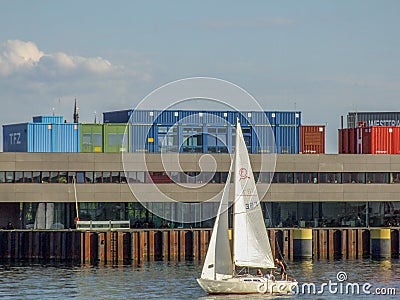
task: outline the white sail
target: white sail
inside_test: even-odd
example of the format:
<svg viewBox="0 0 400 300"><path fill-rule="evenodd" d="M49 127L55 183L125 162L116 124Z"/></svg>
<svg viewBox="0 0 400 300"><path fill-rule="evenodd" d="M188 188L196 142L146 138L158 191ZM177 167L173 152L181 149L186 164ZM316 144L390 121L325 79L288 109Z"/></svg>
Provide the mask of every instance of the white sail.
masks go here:
<svg viewBox="0 0 400 300"><path fill-rule="evenodd" d="M270 245L261 209L255 182L246 146L240 124L238 122L236 131L235 166L235 192L234 215L234 262L236 266L240 266L266 268L274 268L274 262Z"/></svg>
<svg viewBox="0 0 400 300"><path fill-rule="evenodd" d="M228 202L231 173L229 172L227 180L223 192L221 201L216 218L212 233L201 276L204 279L217 280L232 277L232 264L231 253L228 234Z"/></svg>

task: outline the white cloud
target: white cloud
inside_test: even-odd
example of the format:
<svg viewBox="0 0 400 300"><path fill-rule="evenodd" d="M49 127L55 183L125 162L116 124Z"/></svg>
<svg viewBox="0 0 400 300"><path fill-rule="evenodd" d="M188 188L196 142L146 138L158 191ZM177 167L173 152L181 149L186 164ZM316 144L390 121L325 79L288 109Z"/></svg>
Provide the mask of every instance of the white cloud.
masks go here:
<svg viewBox="0 0 400 300"><path fill-rule="evenodd" d="M35 43L29 41L27 42L19 40L8 40L0 46L0 75L5 76L22 72L36 71L45 75L66 75L77 72L85 72L95 74L103 74L112 71L114 67L111 62L100 57L92 57L72 56L62 52L52 53L45 53L39 49Z"/></svg>

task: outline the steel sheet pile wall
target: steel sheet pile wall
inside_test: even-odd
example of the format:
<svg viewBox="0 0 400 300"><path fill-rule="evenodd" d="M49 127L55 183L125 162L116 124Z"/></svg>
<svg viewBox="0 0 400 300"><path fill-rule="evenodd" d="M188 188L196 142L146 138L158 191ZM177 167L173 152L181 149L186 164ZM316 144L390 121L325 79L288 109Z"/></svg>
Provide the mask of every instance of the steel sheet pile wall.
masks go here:
<svg viewBox="0 0 400 300"><path fill-rule="evenodd" d="M302 125L300 128L300 153L307 154L325 154L325 125Z"/></svg>
<svg viewBox="0 0 400 300"><path fill-rule="evenodd" d="M349 128L343 129L339 129L339 153L344 154L400 154L400 126L374 126L372 127Z"/></svg>

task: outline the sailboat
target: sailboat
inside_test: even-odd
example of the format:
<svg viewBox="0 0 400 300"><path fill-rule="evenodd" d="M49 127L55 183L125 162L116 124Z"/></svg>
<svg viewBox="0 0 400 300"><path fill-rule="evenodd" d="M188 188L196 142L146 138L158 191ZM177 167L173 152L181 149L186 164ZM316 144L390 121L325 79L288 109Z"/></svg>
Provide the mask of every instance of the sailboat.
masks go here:
<svg viewBox="0 0 400 300"><path fill-rule="evenodd" d="M217 214L201 275L197 280L200 286L209 294L244 294L267 293L292 293L298 285L296 281L274 279L249 274L248 270L257 268L271 271L275 269L274 261L261 209L258 195L247 149L239 121L237 122L234 165L234 171L229 173ZM229 187L231 179L231 173L234 173L235 196L233 210L233 248L231 252L228 232L228 213ZM245 274L241 274L244 269ZM239 268L243 269L237 272Z"/></svg>

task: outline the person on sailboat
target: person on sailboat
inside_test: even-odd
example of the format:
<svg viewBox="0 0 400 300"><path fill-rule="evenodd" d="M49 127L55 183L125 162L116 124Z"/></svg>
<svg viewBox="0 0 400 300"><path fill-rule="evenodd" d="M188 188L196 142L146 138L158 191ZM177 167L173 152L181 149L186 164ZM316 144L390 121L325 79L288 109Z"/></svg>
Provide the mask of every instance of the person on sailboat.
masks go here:
<svg viewBox="0 0 400 300"><path fill-rule="evenodd" d="M279 266L280 268L281 281L282 280L284 279L287 280L287 266L285 262L277 258L276 257L275 262L278 268Z"/></svg>
<svg viewBox="0 0 400 300"><path fill-rule="evenodd" d="M257 272L257 276L262 277L263 275L263 274L261 270L262 269L258 269Z"/></svg>
<svg viewBox="0 0 400 300"><path fill-rule="evenodd" d="M269 270L270 271L266 271L268 272L263 276L269 280L275 281L273 280L275 280L275 276L271 273L273 272Z"/></svg>

